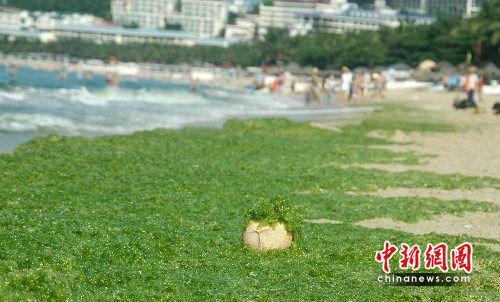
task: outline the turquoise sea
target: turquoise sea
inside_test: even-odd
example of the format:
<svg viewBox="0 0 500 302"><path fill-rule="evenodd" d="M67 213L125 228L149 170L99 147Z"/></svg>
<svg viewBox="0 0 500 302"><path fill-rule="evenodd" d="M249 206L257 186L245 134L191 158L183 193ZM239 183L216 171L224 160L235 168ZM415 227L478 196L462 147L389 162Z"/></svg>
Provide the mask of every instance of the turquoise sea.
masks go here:
<svg viewBox="0 0 500 302"><path fill-rule="evenodd" d="M139 79L121 79L120 88L114 88L106 85L104 75L95 75L91 82L70 72L66 80L58 79L59 72L44 71L18 67L16 76L10 76L6 67L0 65L0 152L10 152L18 145L32 138L53 133L61 135L77 135L88 136L129 134L139 130L149 130L159 128L176 128L194 125L220 126L227 117L242 115L251 112L263 112L298 108L303 105L300 99L282 98L263 93L251 93L242 88L218 88L203 86L193 94L190 85L162 81Z"/></svg>

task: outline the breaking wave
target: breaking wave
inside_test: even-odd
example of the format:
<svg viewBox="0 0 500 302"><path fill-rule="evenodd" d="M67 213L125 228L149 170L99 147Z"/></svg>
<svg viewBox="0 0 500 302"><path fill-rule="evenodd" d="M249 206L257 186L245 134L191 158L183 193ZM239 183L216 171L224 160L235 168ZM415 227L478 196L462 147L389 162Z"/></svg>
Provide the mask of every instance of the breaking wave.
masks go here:
<svg viewBox="0 0 500 302"><path fill-rule="evenodd" d="M33 70L19 70L16 82L0 83L0 132L13 133L28 133L36 135L44 135L51 133L66 135L85 135L89 136L113 134L127 134L140 130L149 130L159 128L177 128L195 124L219 125L228 116L240 115L249 112L276 111L301 106L301 102L288 98L262 93L249 93L242 89L212 88L203 87L194 94L189 86L156 81L140 80L133 82L122 82L120 89L108 87L100 79L88 84L71 75L67 81L59 81L56 74Z"/></svg>

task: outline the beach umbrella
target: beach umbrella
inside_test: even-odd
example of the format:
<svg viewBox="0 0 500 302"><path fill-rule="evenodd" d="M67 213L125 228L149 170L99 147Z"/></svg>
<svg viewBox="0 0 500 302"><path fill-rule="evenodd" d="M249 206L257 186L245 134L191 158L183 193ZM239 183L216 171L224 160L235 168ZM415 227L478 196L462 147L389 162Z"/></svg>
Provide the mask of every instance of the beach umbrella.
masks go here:
<svg viewBox="0 0 500 302"><path fill-rule="evenodd" d="M431 60L423 60L419 65L418 69L421 71L428 72L432 71L436 66L437 65L435 61Z"/></svg>

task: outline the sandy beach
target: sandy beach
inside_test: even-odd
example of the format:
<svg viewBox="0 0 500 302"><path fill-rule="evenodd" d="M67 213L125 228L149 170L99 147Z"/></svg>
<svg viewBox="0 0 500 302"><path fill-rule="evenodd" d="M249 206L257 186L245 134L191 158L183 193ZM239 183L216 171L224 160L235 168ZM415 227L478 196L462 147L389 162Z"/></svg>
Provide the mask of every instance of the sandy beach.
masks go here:
<svg viewBox="0 0 500 302"><path fill-rule="evenodd" d="M451 124L459 128L455 133L437 133L428 134L416 132L406 133L402 131L397 131L393 133L386 133L375 130L369 133L375 137L383 137L397 143L411 143L404 146L395 145L387 146L376 146L404 152L411 151L424 154L433 154L437 157L429 157L427 165L410 168L419 170L432 171L439 173L457 173L474 176L487 176L500 178L500 116L494 115L491 109L494 103L499 101L500 95L484 95L479 103L487 112L483 114L474 114L474 109L457 110L452 107L453 102L456 98L465 99L465 93L452 93L441 91L407 90L391 90L386 92L386 97L385 101L411 105L429 112L428 121L439 121ZM402 169L398 164L385 169L394 171Z"/></svg>
<svg viewBox="0 0 500 302"><path fill-rule="evenodd" d="M409 171L425 171L444 175L449 174L459 174L469 176L500 178L500 116L494 115L490 108L500 99L499 95L485 95L479 105L487 110L485 114L475 114L473 109L457 110L452 107L453 102L457 97L461 99L465 98L465 94L436 91L412 90L392 90L385 93L385 98L381 103L393 103L403 105L410 105L425 110L428 122L446 122L456 127L458 131L438 133L406 132L399 129L391 132L374 129L367 136L386 139L394 144L388 145L375 145L370 147L377 149L385 149L395 152L413 152L421 156L426 156L424 163L417 165L406 165L395 162L388 164L360 164L344 165L345 170L355 167L367 169L378 169L394 173ZM490 213L476 212L474 213L437 215L429 220L421 220L416 223L408 223L387 218L377 218L360 221L355 225L371 228L384 228L419 234L437 233L441 234L458 235L466 234L472 236L500 240L500 213ZM403 197L430 198L452 202L459 200L471 200L500 204L500 187L492 185L488 188L473 190L439 190L428 188L389 188L368 193L354 192L348 193L360 196L378 196L386 198L399 198ZM500 251L500 244L489 244L488 247L496 251Z"/></svg>

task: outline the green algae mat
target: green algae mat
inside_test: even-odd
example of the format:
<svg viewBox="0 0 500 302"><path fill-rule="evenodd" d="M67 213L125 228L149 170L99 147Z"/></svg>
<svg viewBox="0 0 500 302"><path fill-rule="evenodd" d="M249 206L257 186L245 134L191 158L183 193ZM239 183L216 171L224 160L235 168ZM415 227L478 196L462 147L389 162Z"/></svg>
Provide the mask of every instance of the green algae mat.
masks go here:
<svg viewBox="0 0 500 302"><path fill-rule="evenodd" d="M412 166L426 160L413 152L399 153L368 147L392 143L365 135L373 129L431 132L457 131L456 126L425 120L426 112L389 105L366 119L362 124L343 127L341 132L333 132L282 119L230 121L221 129L194 128L140 132L127 136L92 138L51 136L36 139L19 147L12 155L0 155L0 301L354 301L498 301L500 297L500 254L480 245L474 245L474 267L470 282L453 286L414 287L385 285L376 280L383 273L381 264L374 260L375 253L383 248L383 242L417 244L424 248L429 243L447 243L451 248L465 242L500 243L492 239L437 234L417 235L386 229L371 229L354 225L357 221L381 217L407 222L414 222L442 214L461 215L466 212L498 213L500 207L493 203L467 200L443 201L431 198L384 198L347 194L352 191L365 192L393 187L454 189L500 188L500 180L489 177L469 177L457 174L444 175L428 172L411 171L392 173L380 170L344 167L350 164L401 162ZM336 219L340 224L314 224L305 221L292 251L254 252L243 245L242 235L247 219L246 212L260 200L278 195L287 200L290 206L305 219ZM393 272L405 272L398 267L398 257L390 260ZM421 268L418 272L440 272Z"/></svg>

